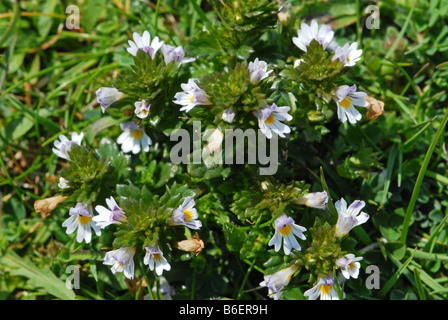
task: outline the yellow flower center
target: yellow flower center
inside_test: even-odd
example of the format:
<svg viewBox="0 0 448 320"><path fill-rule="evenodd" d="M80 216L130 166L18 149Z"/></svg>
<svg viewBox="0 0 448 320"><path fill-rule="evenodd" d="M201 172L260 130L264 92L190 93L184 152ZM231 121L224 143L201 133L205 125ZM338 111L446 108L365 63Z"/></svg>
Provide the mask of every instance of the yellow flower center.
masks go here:
<svg viewBox="0 0 448 320"><path fill-rule="evenodd" d="M194 98L194 95L192 95L190 99L190 102L193 102Z"/></svg>
<svg viewBox="0 0 448 320"><path fill-rule="evenodd" d="M265 120L265 123L269 124L273 124L274 122L275 117L273 113L271 113L269 117Z"/></svg>
<svg viewBox="0 0 448 320"><path fill-rule="evenodd" d="M78 220L82 225L86 225L91 221L92 217L88 216L80 215L78 216Z"/></svg>
<svg viewBox="0 0 448 320"><path fill-rule="evenodd" d="M141 130L134 130L132 133L132 137L137 140L141 139L143 135L143 131Z"/></svg>
<svg viewBox="0 0 448 320"><path fill-rule="evenodd" d="M291 226L290 225L287 225L283 226L283 227L279 229L280 234L287 236L290 234L291 230Z"/></svg>
<svg viewBox="0 0 448 320"><path fill-rule="evenodd" d="M327 295L330 291L332 287L331 285L322 285L320 286L320 290L321 290L323 294Z"/></svg>
<svg viewBox="0 0 448 320"><path fill-rule="evenodd" d="M157 253L153 254L154 259L158 261L162 259L162 258L161 254Z"/></svg>
<svg viewBox="0 0 448 320"><path fill-rule="evenodd" d="M345 108L349 108L351 105L351 101L350 97L347 96L344 100L341 101L340 105Z"/></svg>
<svg viewBox="0 0 448 320"><path fill-rule="evenodd" d="M189 211L191 210L185 209L184 208L184 213L186 222L188 222L192 219L193 215L193 212Z"/></svg>
<svg viewBox="0 0 448 320"><path fill-rule="evenodd" d="M355 266L353 262L352 262L350 263L349 263L348 267L349 269L353 269Z"/></svg>

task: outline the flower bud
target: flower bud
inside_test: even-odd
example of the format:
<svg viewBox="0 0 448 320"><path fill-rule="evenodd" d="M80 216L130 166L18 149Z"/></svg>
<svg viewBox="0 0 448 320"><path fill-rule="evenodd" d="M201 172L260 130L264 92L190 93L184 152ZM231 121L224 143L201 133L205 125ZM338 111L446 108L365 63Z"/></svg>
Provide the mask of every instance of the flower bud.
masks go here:
<svg viewBox="0 0 448 320"><path fill-rule="evenodd" d="M107 107L108 107L115 102L118 101L124 97L124 93L123 93L119 91L115 88L106 87L102 87L96 91L97 100L100 105L101 105L102 111L104 113Z"/></svg>
<svg viewBox="0 0 448 320"><path fill-rule="evenodd" d="M368 96L364 98L369 104L367 108L368 108L369 111L365 114L368 120L373 120L377 118L379 116L384 113L384 102L381 101L376 99L369 96Z"/></svg>
<svg viewBox="0 0 448 320"><path fill-rule="evenodd" d="M234 113L233 108L227 108L229 109L225 109L222 115L222 120L228 123L232 123L234 119L235 115L235 111Z"/></svg>
<svg viewBox="0 0 448 320"><path fill-rule="evenodd" d="M328 198L326 191L321 192L309 193L308 193L298 199L298 203L301 204L305 204L306 206L321 209L325 209L327 208Z"/></svg>
<svg viewBox="0 0 448 320"><path fill-rule="evenodd" d="M194 236L192 238L174 243L174 246L180 250L188 252L194 252L196 256L201 252L204 247L204 243L199 237L198 233L196 232Z"/></svg>
<svg viewBox="0 0 448 320"><path fill-rule="evenodd" d="M41 212L45 214L48 214L56 208L60 202L64 201L68 196L57 196L48 198L44 199L38 200L34 203L34 208L37 212Z"/></svg>

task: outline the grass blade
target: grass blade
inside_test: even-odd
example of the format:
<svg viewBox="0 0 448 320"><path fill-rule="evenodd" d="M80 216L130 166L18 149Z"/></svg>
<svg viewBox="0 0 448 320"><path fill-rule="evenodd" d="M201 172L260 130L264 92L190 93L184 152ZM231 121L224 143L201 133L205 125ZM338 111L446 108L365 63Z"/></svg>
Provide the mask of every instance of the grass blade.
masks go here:
<svg viewBox="0 0 448 320"><path fill-rule="evenodd" d="M393 54L397 48L402 38L403 38L409 24L411 20L412 15L414 10L415 5L413 5L401 30L398 36L395 40L393 44L389 50L386 54L385 58L386 60L390 58Z"/></svg>
<svg viewBox="0 0 448 320"><path fill-rule="evenodd" d="M438 130L433 138L425 156L417 178L411 197L410 201L407 208L402 226L402 230L400 240L402 243L406 243L407 236L408 234L409 226L413 212L418 196L428 165L437 143L442 133L445 132L445 127L447 123L448 119L448 111L444 117Z"/></svg>
<svg viewBox="0 0 448 320"><path fill-rule="evenodd" d="M35 286L44 288L48 293L63 300L75 300L75 295L73 291L67 288L64 282L55 276L55 275L48 267L42 268L35 265L30 261L22 258L12 251L8 251L0 260L4 264L11 267L11 274L28 278L28 281Z"/></svg>
<svg viewBox="0 0 448 320"><path fill-rule="evenodd" d="M417 268L414 268L414 274L417 290L421 301L422 300L426 300L426 296L425 291L423 287L419 272Z"/></svg>
<svg viewBox="0 0 448 320"><path fill-rule="evenodd" d="M390 290L403 273L404 271L405 273L407 267L412 260L413 258L413 253L399 268L394 274L386 283L383 288L382 288L378 294L379 299L380 298L384 298L385 296ZM388 254L389 258L393 258L392 254Z"/></svg>

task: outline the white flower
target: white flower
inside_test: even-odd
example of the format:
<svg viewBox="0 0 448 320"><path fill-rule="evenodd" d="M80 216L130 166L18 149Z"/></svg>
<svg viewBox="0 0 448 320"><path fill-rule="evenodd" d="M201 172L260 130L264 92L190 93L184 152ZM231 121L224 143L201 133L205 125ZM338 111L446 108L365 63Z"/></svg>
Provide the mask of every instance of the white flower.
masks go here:
<svg viewBox="0 0 448 320"><path fill-rule="evenodd" d="M120 100L121 99L126 95L115 88L107 87L100 87L96 92L97 101L101 106L102 112L104 113L107 108L108 107L115 102Z"/></svg>
<svg viewBox="0 0 448 320"><path fill-rule="evenodd" d="M345 67L350 67L355 65L357 61L361 60L361 56L363 51L360 48L358 51L358 44L359 43L355 42L350 45L348 43L343 46L345 47L342 47L338 46L335 51L335 53L332 59L332 61L338 59L342 62L343 62Z"/></svg>
<svg viewBox="0 0 448 320"><path fill-rule="evenodd" d="M150 34L146 29L141 36L136 32L133 33L133 40L135 41L128 40L130 47L126 49L131 55L136 56L139 49L147 53L154 59L156 52L162 47L163 43L157 36L153 38L152 43L151 40Z"/></svg>
<svg viewBox="0 0 448 320"><path fill-rule="evenodd" d="M264 281L260 282L260 286L268 288L268 296L276 300L280 300L283 294L283 290L289 283L293 274L297 271L299 265L294 265L287 268L285 268L271 275L264 276Z"/></svg>
<svg viewBox="0 0 448 320"><path fill-rule="evenodd" d="M295 237L297 237L303 240L307 240L303 233L307 229L294 223L293 219L284 214L275 219L275 231L274 235L271 239L268 244L270 246L274 245L275 251L279 251L283 243L284 254L289 255L292 249L301 250L301 246L300 245Z"/></svg>
<svg viewBox="0 0 448 320"><path fill-rule="evenodd" d="M59 180L58 187L61 189L66 189L70 187L69 184L70 181L62 177L60 177Z"/></svg>
<svg viewBox="0 0 448 320"><path fill-rule="evenodd" d="M274 71L273 70L267 71L268 66L266 62L258 59L257 57L254 61L255 62L250 62L248 66L248 69L250 77L250 82L252 83L256 83L264 79L269 76L269 74Z"/></svg>
<svg viewBox="0 0 448 320"><path fill-rule="evenodd" d="M292 116L287 113L291 108L286 106L282 107L278 107L275 103L270 106L267 106L262 109L255 112L255 114L258 119L258 123L259 127L268 139L272 139L272 131L278 134L279 136L284 138L286 134L290 133L290 128L280 121L288 121L292 120Z"/></svg>
<svg viewBox="0 0 448 320"><path fill-rule="evenodd" d="M356 200L347 208L347 202L342 198L335 203L335 207L338 213L338 218L336 226L335 236L339 238L345 236L353 228L359 225L365 223L369 218L369 214L360 211L365 206L365 202L360 200Z"/></svg>
<svg viewBox="0 0 448 320"><path fill-rule="evenodd" d="M336 261L336 265L341 268L341 271L343 275L347 280L351 277L356 279L358 276L361 265L358 261L362 260L364 258L360 257L357 257L356 258L354 254L348 254L343 257L337 259Z"/></svg>
<svg viewBox="0 0 448 320"><path fill-rule="evenodd" d="M202 140L205 140L209 143L203 148L201 157L205 166L208 168L212 168L215 167L223 162L222 155L223 154L222 145L224 136L224 132L219 129L208 129L204 132Z"/></svg>
<svg viewBox="0 0 448 320"><path fill-rule="evenodd" d="M228 123L232 123L235 117L235 112L234 112L232 107L229 108L224 110L222 114L222 120Z"/></svg>
<svg viewBox="0 0 448 320"><path fill-rule="evenodd" d="M335 281L333 275L329 274L326 278L321 278L315 286L304 293L304 296L308 297L310 301L311 300L316 300L319 296L321 300L339 300L339 299L335 285Z"/></svg>
<svg viewBox="0 0 448 320"><path fill-rule="evenodd" d="M326 209L327 207L328 200L328 196L326 191L322 191L324 192L320 192L308 193L298 199L298 203L301 204L305 204L306 206L321 209Z"/></svg>
<svg viewBox="0 0 448 320"><path fill-rule="evenodd" d="M333 99L337 105L338 110L337 111L338 117L342 122L346 122L348 118L348 121L353 124L362 119L361 113L354 106L368 107L369 103L364 99L368 95L364 92L356 92L357 89L355 84L351 88L347 85L342 85L337 88L333 96Z"/></svg>
<svg viewBox="0 0 448 320"><path fill-rule="evenodd" d="M100 228L103 229L111 224L120 224L127 219L126 218L124 211L118 206L114 198L111 196L108 200L106 197L106 203L109 209L105 208L104 206L98 205L94 208L100 214L94 217L92 218Z"/></svg>
<svg viewBox="0 0 448 320"><path fill-rule="evenodd" d="M153 144L149 137L142 128L138 127L134 121L130 121L120 125L122 130L124 131L118 138L116 143L121 144L122 151L125 153L131 152L134 154L138 154L142 149L145 153L149 151L149 145Z"/></svg>
<svg viewBox="0 0 448 320"><path fill-rule="evenodd" d="M283 8L277 15L277 16L279 20L283 25L287 26L288 23L288 19L289 21L291 16L288 9L287 8Z"/></svg>
<svg viewBox="0 0 448 320"><path fill-rule="evenodd" d="M185 58L185 52L182 46L174 47L173 46L164 44L161 48L164 58L165 63L168 64L172 62L173 61L183 64L195 61L197 59L195 58Z"/></svg>
<svg viewBox="0 0 448 320"><path fill-rule="evenodd" d="M165 277L161 276L159 282L160 291L161 299L164 300L172 300L172 297L175 293L174 287L173 289L168 282ZM155 283L152 288L152 293L153 294L149 293L144 296L144 300L152 300L154 295L155 299L157 299L157 293L158 287L157 289L157 284Z"/></svg>
<svg viewBox="0 0 448 320"><path fill-rule="evenodd" d="M188 112L193 108L198 105L210 105L209 96L201 89L198 86L192 79L189 79L188 83L181 84L181 87L184 92L180 92L176 93L174 97L176 100L172 101L175 103L184 106L179 110L182 111Z"/></svg>
<svg viewBox="0 0 448 320"><path fill-rule="evenodd" d="M154 247L146 247L145 249L147 253L146 254L144 258L144 264L149 266L149 267L152 272L155 268L155 270L158 276L162 275L163 271L164 270L169 271L171 268L170 264L167 261L159 247L157 245Z"/></svg>
<svg viewBox="0 0 448 320"><path fill-rule="evenodd" d="M125 247L107 252L104 258L103 264L107 265L111 265L111 272L116 273L124 272L125 277L132 280L134 277L134 267L135 267L133 259L135 253L135 249L131 247Z"/></svg>
<svg viewBox="0 0 448 320"><path fill-rule="evenodd" d="M220 151L222 145L224 133L220 130L218 129L214 129L216 130L211 131L211 134L207 135L207 133L210 133L210 131L205 133L204 132L204 137L208 136L207 137L208 144L206 148L207 152L211 154Z"/></svg>
<svg viewBox="0 0 448 320"><path fill-rule="evenodd" d="M70 161L70 157L68 153L71 149L72 144L74 143L80 146L84 135L84 131L79 134L75 132L74 131L71 135L71 140L68 140L67 136L61 135L59 136L59 140L55 141L54 144L54 148L52 148L53 153L62 158Z"/></svg>
<svg viewBox="0 0 448 320"><path fill-rule="evenodd" d="M324 24L319 27L318 23L313 19L310 26L305 23L301 23L301 28L298 32L298 37L293 37L292 41L297 47L306 52L307 52L307 46L312 42L310 41L315 40L322 45L324 49L331 43L333 39L334 33L331 27L325 24Z"/></svg>
<svg viewBox="0 0 448 320"><path fill-rule="evenodd" d="M201 221L197 220L198 218L198 211L194 208L195 204L195 200L191 196L187 196L184 201L174 212L171 218L170 225L186 226L192 229L199 229L202 225Z"/></svg>
<svg viewBox="0 0 448 320"><path fill-rule="evenodd" d="M92 219L93 215L91 207L78 202L77 205L69 210L70 217L63 222L62 226L67 228L66 233L69 234L73 233L78 228L76 240L81 243L84 239L86 243L90 243L92 236L91 228L99 237L101 234L101 230Z"/></svg>
<svg viewBox="0 0 448 320"><path fill-rule="evenodd" d="M148 116L151 105L146 102L146 100L142 99L144 100L135 102L135 114L141 119L143 119L147 117Z"/></svg>

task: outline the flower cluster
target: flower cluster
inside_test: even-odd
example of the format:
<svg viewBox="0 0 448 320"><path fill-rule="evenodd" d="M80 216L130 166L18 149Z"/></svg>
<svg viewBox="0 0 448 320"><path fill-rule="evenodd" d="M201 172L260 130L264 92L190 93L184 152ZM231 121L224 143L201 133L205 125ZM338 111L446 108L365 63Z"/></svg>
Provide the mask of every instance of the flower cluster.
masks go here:
<svg viewBox="0 0 448 320"><path fill-rule="evenodd" d="M285 134L289 134L291 131L290 127L283 122L292 121L292 117L289 113L291 107L285 106L279 107L274 103L256 106L252 112L244 113L242 118L249 113L254 115L258 122L258 126L261 131L268 139L272 138L274 133L285 139ZM179 110L189 113L197 106L214 106L220 104L219 99L216 95L212 95L207 92L198 85L198 80L189 79L187 83L180 84L183 92L176 93L174 103L182 106ZM256 57L254 61L249 62L248 66L243 71L247 80L246 86L257 86L267 78L274 70L268 70L268 64ZM235 105L222 110L220 117L223 121L230 124L234 122L238 122L238 114L236 110L242 107ZM237 100L244 94L240 92L234 99Z"/></svg>
<svg viewBox="0 0 448 320"><path fill-rule="evenodd" d="M115 105L119 102L126 99L137 99L131 102L133 106L130 113L127 111L124 113L136 116L136 120L127 118L120 126L123 132L118 138L117 142L120 144L123 152L137 154L141 152L148 152L152 142L145 130L145 122L149 120L153 103L158 98L142 91L145 96L143 98L133 90L129 90L125 93L114 87L101 87L96 92L97 101L100 105L103 113L110 107ZM161 41L157 35L151 39L149 31L145 30L142 35L136 32L133 33L133 40L128 41L129 47L125 50L134 57L136 64L140 64L138 72L146 72L145 64L149 64L151 68L158 69L162 63L166 69L163 75L165 81L172 82L172 69L177 70L177 68L183 64L195 61L195 58L186 58L184 50L182 46L174 47ZM206 102L206 98L201 97L199 88L195 88L192 80L184 90L189 90L190 86L195 89L194 100L193 95L180 98L190 102L192 106ZM137 95L140 98L133 98ZM123 105L128 105L124 101Z"/></svg>
<svg viewBox="0 0 448 320"><path fill-rule="evenodd" d="M120 225L127 220L126 213L122 210L113 197L106 199L107 208L101 205L97 205L95 209L98 215L94 215L92 208L81 203L77 203L77 205L69 211L70 217L61 225L67 228L66 233L70 234L77 230L77 234L76 238L77 242L83 242L90 243L92 239L92 229L97 236L101 236L101 230L111 225ZM113 273L119 273L123 272L126 278L133 279L135 266L134 257L136 251L136 247L121 247L117 249L107 252L104 258L104 264L112 266L111 269ZM183 226L197 230L202 226L201 221L198 220L198 214L195 208L195 200L191 197L186 197L184 201L172 214L170 226ZM146 253L143 260L144 264L148 266L151 271L155 271L157 275L161 276L164 270L169 271L171 267L164 255L159 246L145 246Z"/></svg>
<svg viewBox="0 0 448 320"><path fill-rule="evenodd" d="M312 41L316 41L322 46L324 50L335 50L330 61L340 61L345 69L346 68L355 66L357 62L361 60L362 50L358 48L358 43L356 42L346 44L342 47L337 44L334 38L334 32L330 26L324 24L320 26L314 19L310 25L302 22L301 27L298 31L298 36L293 38L293 43L302 51L306 52ZM362 116L360 112L354 107L368 107L369 103L365 99L367 96L366 92L358 91L356 85L349 86L347 85L341 85L333 89L330 95L337 107L337 111L338 119L342 122L348 121L353 124L360 120Z"/></svg>
<svg viewBox="0 0 448 320"><path fill-rule="evenodd" d="M82 160L91 158L77 156L84 134L73 133L70 140L62 134L54 144L53 152L59 157L79 166L85 165L86 177L81 177L79 185L88 193L96 187L97 177L102 176L105 182L114 168L129 169L116 158L132 159L132 165L140 159L144 164L135 166L137 179L126 179L128 189L110 182L105 190L92 192L92 197L85 197L88 201L78 201L69 211L69 216L62 224L68 235L77 231L76 242L90 243L95 235L100 237L104 229L118 229L114 236L113 250L106 252L103 263L114 273L123 273L127 279L133 279L136 267L135 258L141 255L143 264L160 277L163 273L171 270L172 247L198 255L205 246L197 233L189 239L178 242L173 235L166 236L167 231L182 227L196 231L208 225L198 213L192 193L171 192L168 186L164 197L151 193L155 168L166 153L159 148L168 132L180 126L183 119L205 119L206 131L202 137L208 142L201 154L210 156L205 162L205 170L214 169L215 159L221 157L225 129L257 129L273 143L278 136L288 143L288 136L301 129L296 125L302 119L295 119L299 106L289 105L277 93L278 68L256 57L248 63L240 60L218 72L200 77L189 75L181 78L177 74L184 64L194 62L198 58L188 58L182 46L173 47L145 30L142 35L134 31L126 49L135 62L131 70L120 75L114 87L102 87L96 90L96 97L102 113L119 119L121 132L117 135L115 148L122 151L115 159L91 156L99 168L90 169ZM312 287L303 294L309 299L339 299L344 297L334 272L339 270L344 280L358 277L362 258L341 250L341 242L352 229L368 221L369 215L362 211L366 202L357 199L349 207L343 197L332 206L329 191L309 192L309 188L295 187L294 182L284 189L270 194L268 182L263 187L266 197L261 199L254 197L241 203L234 202L233 207L242 206L244 221L255 215L257 232L247 233L223 220L230 229L241 231L237 238L246 242L233 247L245 250L254 242L265 250L267 246L271 255L280 256L284 264L274 272L266 274L260 286L268 288L268 297L280 299L293 278L303 268L316 268L309 280ZM313 60L309 58L317 48L326 53L315 59L324 59L335 70L354 67L361 59L362 53L356 42L339 47L334 38L334 32L329 25L319 25L314 19L310 25L303 23L292 43L307 55L304 60L298 59L293 67L302 71L297 79L304 80ZM366 93L358 90L356 85L340 85L340 81L325 81L313 74L313 83L326 82L317 94L336 104L338 120L356 124L363 117L356 107L367 107L371 104ZM303 210L320 210L319 216L328 218L328 212L333 213L336 222L316 222L313 227L303 221L294 209L303 204ZM77 175L60 176L58 185L61 191L68 193L78 186L72 178ZM165 167L160 170L168 177L157 186L163 188L174 173ZM271 210L268 221L263 221L262 212ZM259 236L263 228L269 232L266 237ZM109 187L111 184L116 189L117 197ZM99 193L103 203L96 201ZM215 190L225 190L228 186L223 186ZM172 297L168 288L166 297ZM175 125L169 122L173 119L177 121Z"/></svg>
<svg viewBox="0 0 448 320"><path fill-rule="evenodd" d="M366 222L369 218L368 214L361 211L365 205L364 201L356 200L347 208L347 202L342 198L334 204L338 214L338 219L336 224L333 229L332 237L335 242L346 236L351 229ZM275 220L275 233L268 245L275 245L275 251L278 251L283 243L285 255L290 255L293 250L301 251L302 249L295 236L302 240L307 240L303 233L307 230L295 224L293 219L284 215L282 215ZM295 261L289 267L281 269L273 274L264 276L264 281L260 283L260 286L268 288L268 296L276 300L281 299L285 289L290 282L293 275L301 266L300 262ZM315 285L303 294L310 300L314 300L318 298L322 300L337 300L345 296L343 292L338 293L336 281L331 271L326 277L319 278ZM358 278L362 257L357 257L353 254L349 253L334 259L332 262L334 269L340 269L342 276L347 280L351 278ZM328 209L327 203L328 197L325 192L318 192L304 195L299 202L319 209Z"/></svg>
<svg viewBox="0 0 448 320"><path fill-rule="evenodd" d="M104 260L104 264L112 266L111 270L115 273L119 272L123 272L127 279L134 279L134 256L136 252L136 247L123 247L106 253ZM173 212L170 221L170 226L182 226L197 230L202 226L201 221L198 220L198 214L195 208L195 200L191 197L186 197L182 204ZM151 271L155 271L158 276L162 275L164 270L169 271L171 266L158 244L151 246L145 246L145 255L143 259L143 263L148 266ZM92 219L99 222L103 228L111 224L119 224L126 219L126 215L116 203L112 196L107 202L110 210L98 205L95 209L101 214Z"/></svg>

